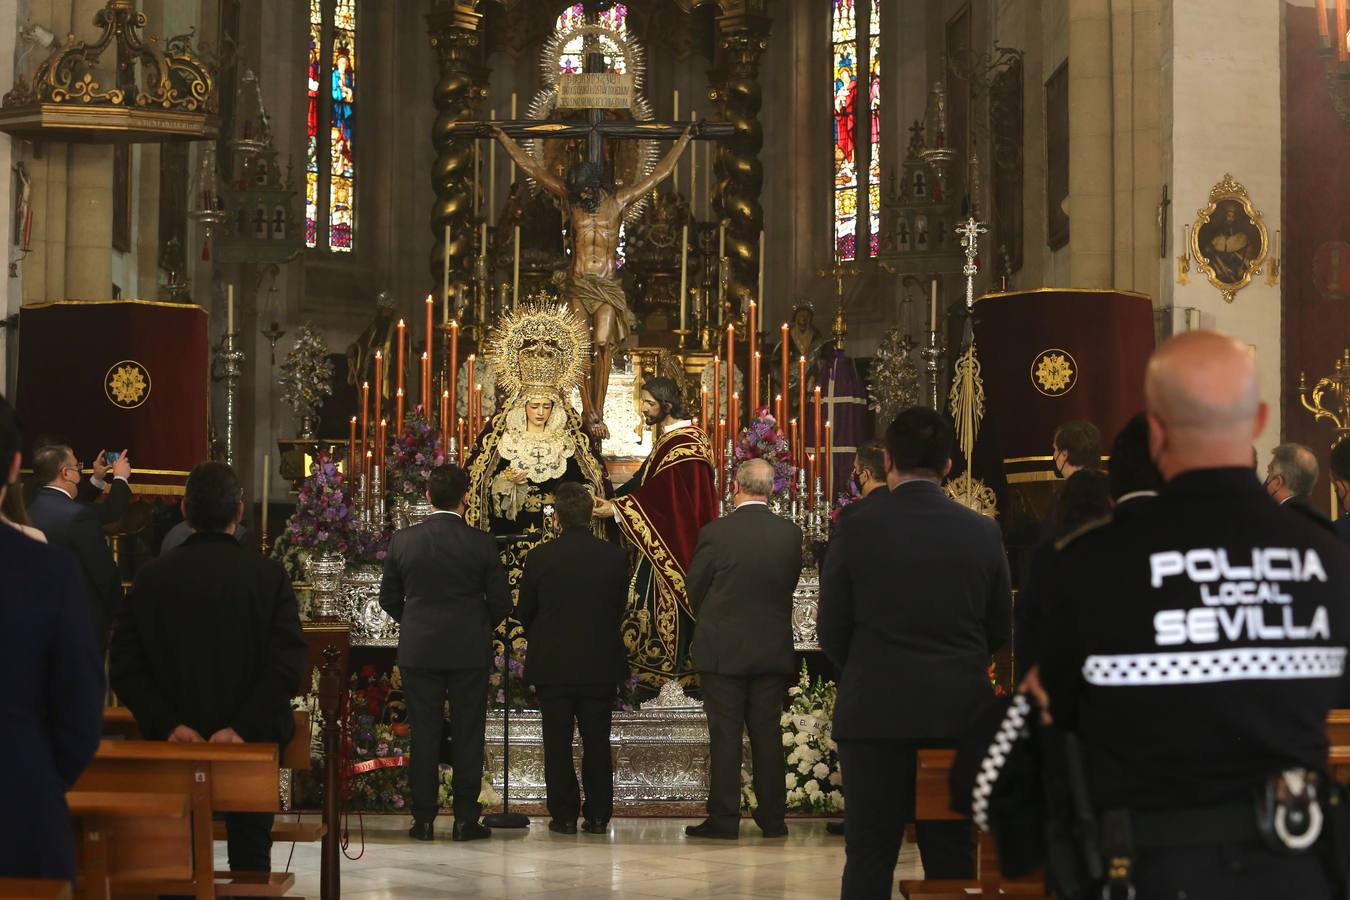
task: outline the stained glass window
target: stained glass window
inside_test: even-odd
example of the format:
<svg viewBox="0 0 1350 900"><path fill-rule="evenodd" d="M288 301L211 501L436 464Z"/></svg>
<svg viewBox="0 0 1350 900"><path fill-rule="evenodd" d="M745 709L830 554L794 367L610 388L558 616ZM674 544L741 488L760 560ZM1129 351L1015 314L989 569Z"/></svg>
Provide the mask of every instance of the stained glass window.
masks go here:
<svg viewBox="0 0 1350 900"><path fill-rule="evenodd" d="M834 145L833 171L834 181L834 206L833 229L835 252L840 261L856 259L859 234L865 236L869 255L875 256L879 248L880 212L880 0L866 0L869 21L865 38L861 34L855 0L832 0L833 131ZM865 142L868 215L866 223L858 223L860 181L860 140ZM867 67L865 120L867 131L859 129L859 69L864 63ZM865 63L859 58L862 47L866 50Z"/></svg>
<svg viewBox="0 0 1350 900"><path fill-rule="evenodd" d="M856 253L858 185L856 142L857 74L857 25L853 0L833 0L832 42L834 77L833 81L834 193L834 238L836 254L840 260L853 260Z"/></svg>
<svg viewBox="0 0 1350 900"><path fill-rule="evenodd" d="M579 73L584 71L584 62L587 51L583 44L585 40L580 34L565 43L560 62L560 71L564 73ZM620 50L611 38L602 35L595 39L598 43L598 49L602 53L607 70L621 74L626 71ZM628 9L625 4L617 3L598 14L598 24L618 32L626 31ZM557 33L564 33L586 23L584 3L575 3L560 14L555 23Z"/></svg>
<svg viewBox="0 0 1350 900"><path fill-rule="evenodd" d="M318 151L318 94L321 72L321 60L322 0L309 0L310 18L307 70L307 144L306 173L305 242L307 247L315 247L317 242L318 218L318 207L317 203L319 172Z"/></svg>
<svg viewBox="0 0 1350 900"><path fill-rule="evenodd" d="M354 162L354 134L358 64L357 37L357 0L309 0L310 21L307 69L306 246L349 253L354 247L356 174ZM319 103L321 85L328 91L327 123L319 121L324 112ZM331 40L325 51L322 43L325 21L331 23ZM328 187L325 215L321 217L319 204L322 186ZM321 128L326 130L326 145L320 146Z"/></svg>

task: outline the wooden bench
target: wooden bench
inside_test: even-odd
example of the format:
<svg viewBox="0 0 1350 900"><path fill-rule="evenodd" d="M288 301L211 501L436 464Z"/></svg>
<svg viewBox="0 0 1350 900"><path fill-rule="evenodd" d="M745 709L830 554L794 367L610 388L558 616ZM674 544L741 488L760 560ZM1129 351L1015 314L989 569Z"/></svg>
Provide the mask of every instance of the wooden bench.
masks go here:
<svg viewBox="0 0 1350 900"><path fill-rule="evenodd" d="M111 897L117 887L126 884L173 879L180 881L192 878L192 822L190 816L190 798L186 792L150 793L130 791L70 791L66 798L76 830L76 853L82 897L97 900Z"/></svg>
<svg viewBox="0 0 1350 900"><path fill-rule="evenodd" d="M62 880L0 878L0 898L23 898L23 900L71 900L72 895L70 883Z"/></svg>
<svg viewBox="0 0 1350 900"><path fill-rule="evenodd" d="M140 855L127 851L135 871L115 875L123 841L114 841L119 849L103 851L108 889L114 893L165 894L192 894L201 899L222 896L281 896L294 884L294 875L268 875L265 884L214 871L213 814L217 812L271 812L276 810L279 790L278 748L264 744L189 744L118 740L104 740L92 762L67 797L78 820L81 807L97 822L105 823L118 812L115 830L158 829L166 846L173 847L174 821L186 816L190 840L187 872L173 866L147 867ZM178 816L173 813L173 797L179 798L186 806ZM99 868L87 868L82 862L80 872L98 878ZM108 795L118 794L140 796L117 801ZM167 814L157 819L149 814L153 809Z"/></svg>

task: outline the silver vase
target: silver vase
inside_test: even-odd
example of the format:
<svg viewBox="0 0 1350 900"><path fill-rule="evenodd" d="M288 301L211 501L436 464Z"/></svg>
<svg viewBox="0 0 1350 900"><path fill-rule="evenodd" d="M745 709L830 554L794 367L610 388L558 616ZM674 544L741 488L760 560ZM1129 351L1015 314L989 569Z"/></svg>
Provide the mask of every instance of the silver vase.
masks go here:
<svg viewBox="0 0 1350 900"><path fill-rule="evenodd" d="M342 613L338 592L345 565L345 557L336 553L326 552L308 555L303 564L306 581L311 585L312 599L312 616L316 618L330 619L339 618Z"/></svg>
<svg viewBox="0 0 1350 900"><path fill-rule="evenodd" d="M389 617L380 606L379 599L382 571L380 565L355 565L347 568L342 576L338 593L343 610L351 625L351 642L353 646L396 646L398 642L398 624Z"/></svg>

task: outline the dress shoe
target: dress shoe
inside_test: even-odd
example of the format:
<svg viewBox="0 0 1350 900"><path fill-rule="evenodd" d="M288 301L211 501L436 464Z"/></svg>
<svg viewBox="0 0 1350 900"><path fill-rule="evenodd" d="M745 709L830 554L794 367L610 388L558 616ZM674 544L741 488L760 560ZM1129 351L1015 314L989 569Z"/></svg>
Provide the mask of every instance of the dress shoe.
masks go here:
<svg viewBox="0 0 1350 900"><path fill-rule="evenodd" d="M788 836L789 831L785 823L780 823L769 826L760 826L764 838L780 838Z"/></svg>
<svg viewBox="0 0 1350 900"><path fill-rule="evenodd" d="M419 823L415 822L408 833L411 838L421 841L432 841L434 838L434 827L432 822Z"/></svg>
<svg viewBox="0 0 1350 900"><path fill-rule="evenodd" d="M549 822L549 831L567 835L573 835L577 834L577 827L574 821L570 821L554 819Z"/></svg>
<svg viewBox="0 0 1350 900"><path fill-rule="evenodd" d="M608 834L609 830L609 820L589 819L583 820L582 829L583 831L590 834Z"/></svg>
<svg viewBox="0 0 1350 900"><path fill-rule="evenodd" d="M845 821L827 822L825 828L827 834L837 836L845 836Z"/></svg>
<svg viewBox="0 0 1350 900"><path fill-rule="evenodd" d="M685 832L687 836L702 838L733 840L738 840L738 831L720 828L710 821L706 820L700 824L686 827Z"/></svg>
<svg viewBox="0 0 1350 900"><path fill-rule="evenodd" d="M485 839L490 838L492 833L490 828L477 821L457 821L453 824L452 839L457 842Z"/></svg>

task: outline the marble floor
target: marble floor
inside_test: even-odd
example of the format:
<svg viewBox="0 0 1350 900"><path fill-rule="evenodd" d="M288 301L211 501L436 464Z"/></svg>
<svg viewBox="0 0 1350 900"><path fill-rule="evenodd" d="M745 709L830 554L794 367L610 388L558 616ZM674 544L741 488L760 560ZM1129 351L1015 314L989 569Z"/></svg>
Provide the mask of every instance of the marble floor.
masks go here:
<svg viewBox="0 0 1350 900"><path fill-rule="evenodd" d="M843 839L826 834L824 819L789 820L790 835L786 839L764 840L752 822L744 821L739 842L685 839L683 828L699 819L647 818L615 818L608 838L588 835L564 836L549 832L546 818L534 818L529 830L496 831L490 840L457 844L449 840L449 819L439 828L436 842L418 843L405 836L410 821L401 816L372 816L364 818L364 853L356 817L352 817L349 855L360 859L343 859L341 882L343 900L392 900L396 898L592 898L604 896L644 898L716 898L722 900L774 897L837 898L843 862ZM319 897L319 844L276 845L273 851L273 869L295 871L298 880L291 896ZM919 877L917 849L907 845L902 852L896 879ZM217 844L218 868L224 868L225 846Z"/></svg>

